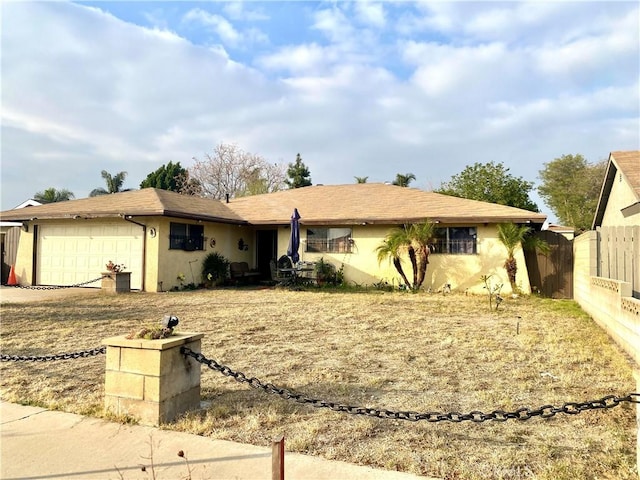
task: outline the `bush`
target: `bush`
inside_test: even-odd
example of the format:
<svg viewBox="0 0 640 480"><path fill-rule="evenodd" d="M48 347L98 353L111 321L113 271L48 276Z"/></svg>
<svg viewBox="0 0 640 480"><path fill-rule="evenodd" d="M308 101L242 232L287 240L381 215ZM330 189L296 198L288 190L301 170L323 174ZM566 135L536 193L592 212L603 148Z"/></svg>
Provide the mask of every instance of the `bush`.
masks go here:
<svg viewBox="0 0 640 480"><path fill-rule="evenodd" d="M216 252L209 253L203 261L202 268L202 275L203 281L207 286L216 285L220 285L224 283L228 276L229 261L222 255Z"/></svg>

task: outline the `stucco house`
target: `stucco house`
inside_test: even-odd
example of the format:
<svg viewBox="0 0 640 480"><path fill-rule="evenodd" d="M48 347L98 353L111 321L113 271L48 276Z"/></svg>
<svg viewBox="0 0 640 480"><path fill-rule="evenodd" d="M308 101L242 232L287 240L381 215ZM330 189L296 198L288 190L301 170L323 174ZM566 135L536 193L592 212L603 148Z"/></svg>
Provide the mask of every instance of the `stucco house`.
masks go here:
<svg viewBox="0 0 640 480"><path fill-rule="evenodd" d="M640 150L632 151L615 151L610 154L591 231L586 232L574 239L574 298L595 321L640 364Z"/></svg>
<svg viewBox="0 0 640 480"><path fill-rule="evenodd" d="M0 245L1 259L0 280L2 284L6 283L10 270L10 266L15 263L16 255L20 232L21 222L0 221ZM14 209L24 208L41 205L41 202L34 199L29 199L14 207Z"/></svg>
<svg viewBox="0 0 640 480"><path fill-rule="evenodd" d="M0 220L22 222L22 231L15 270L19 283L27 285L71 285L98 277L109 260L124 264L131 275L131 288L147 291L166 291L179 284L178 275L184 274L186 282L200 283L201 260L214 250L232 261L246 261L269 279L269 261L286 253L290 233L289 224L292 211L297 208L301 216L301 260L313 262L321 259L343 267L346 281L369 285L382 281L398 284L398 275L391 264L378 263L376 249L390 229L403 224L429 220L438 224L436 250L431 256L424 287L437 290L446 284L463 291L482 293L481 275L491 274L509 290L509 283L503 265L507 252L498 240L496 224L504 222L527 224L538 231L546 219L545 215L520 209L385 184L320 185L222 201L193 197L152 188L31 207L28 212L10 211L0 212ZM516 254L519 267L517 283L525 293L530 289L523 253L520 249Z"/></svg>
<svg viewBox="0 0 640 480"><path fill-rule="evenodd" d="M603 226L633 226L640 225L640 151L616 151L610 153L594 219L592 229Z"/></svg>

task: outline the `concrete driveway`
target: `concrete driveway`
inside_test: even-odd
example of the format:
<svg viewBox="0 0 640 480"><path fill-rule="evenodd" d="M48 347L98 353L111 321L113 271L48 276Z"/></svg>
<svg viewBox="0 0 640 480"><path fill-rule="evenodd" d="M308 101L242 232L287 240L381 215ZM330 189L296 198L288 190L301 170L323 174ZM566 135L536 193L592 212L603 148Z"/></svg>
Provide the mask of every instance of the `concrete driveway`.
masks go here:
<svg viewBox="0 0 640 480"><path fill-rule="evenodd" d="M71 288L63 288L47 290L22 288L11 286L0 286L0 304L11 303L31 303L46 300L57 299L81 295L100 295L102 292L100 288L81 287Z"/></svg>

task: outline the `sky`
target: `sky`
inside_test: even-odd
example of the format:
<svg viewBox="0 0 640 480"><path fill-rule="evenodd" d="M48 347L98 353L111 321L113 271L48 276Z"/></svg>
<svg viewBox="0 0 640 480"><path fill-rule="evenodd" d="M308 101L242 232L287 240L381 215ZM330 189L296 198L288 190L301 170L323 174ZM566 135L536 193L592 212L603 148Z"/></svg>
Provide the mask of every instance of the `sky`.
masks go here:
<svg viewBox="0 0 640 480"><path fill-rule="evenodd" d="M581 154L591 163L607 159L610 151L640 149L640 7L637 1L556 1L545 2L307 1L168 2L1 2L1 210L11 209L46 188L69 189L79 199L105 184L99 172L128 172L123 188L137 188L147 175L172 160L188 168L221 143L234 144L273 163L293 163L298 152L311 172L312 184L355 184L355 177L368 177L369 182L393 181L397 173L416 175L410 186L432 191L473 163L503 163L512 175L539 185L539 173L547 163L565 154ZM534 190L531 196L544 214L553 215Z"/></svg>

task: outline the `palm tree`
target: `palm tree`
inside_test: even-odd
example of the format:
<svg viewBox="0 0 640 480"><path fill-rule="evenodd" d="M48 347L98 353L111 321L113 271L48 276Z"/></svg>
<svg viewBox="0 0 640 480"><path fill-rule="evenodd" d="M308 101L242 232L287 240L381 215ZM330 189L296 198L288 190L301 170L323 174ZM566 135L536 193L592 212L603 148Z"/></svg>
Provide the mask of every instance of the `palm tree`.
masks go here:
<svg viewBox="0 0 640 480"><path fill-rule="evenodd" d="M402 267L400 256L400 252L403 246L399 240L399 237L390 232L376 249L377 253L378 263L380 264L383 260L388 259L391 261L405 283L407 287L411 286Z"/></svg>
<svg viewBox="0 0 640 480"><path fill-rule="evenodd" d="M114 175L109 174L105 169L101 173L102 178L106 181L107 189L101 188L97 188L91 191L89 195L91 197L124 191L129 191L130 189L123 189L121 188L128 173L125 171L120 172Z"/></svg>
<svg viewBox="0 0 640 480"><path fill-rule="evenodd" d="M417 276L414 282L414 289L420 288L423 283L426 276L427 266L429 262L429 256L431 252L430 242L433 238L435 233L435 224L426 219L423 223L410 225L408 231L408 235L412 242L416 244L417 260Z"/></svg>
<svg viewBox="0 0 640 480"><path fill-rule="evenodd" d="M356 183L360 184L365 183L367 183L368 177L369 176L361 177L355 176Z"/></svg>
<svg viewBox="0 0 640 480"><path fill-rule="evenodd" d="M541 251L545 255L551 251L548 243L535 236L531 235L531 228L525 225L519 225L512 223L502 223L498 225L498 237L500 241L507 249L507 258L504 264L511 286L513 292L517 292L518 288L516 284L517 263L514 257L514 252L517 246L520 245L527 249L536 249Z"/></svg>
<svg viewBox="0 0 640 480"><path fill-rule="evenodd" d="M396 179L391 184L403 187L408 187L411 181L415 180L416 178L414 174L412 173L407 173L403 175L398 173L397 175L396 173Z"/></svg>
<svg viewBox="0 0 640 480"><path fill-rule="evenodd" d="M44 204L65 201L75 198L74 194L70 191L66 189L62 189L58 190L52 187L46 189L42 192L37 192L33 198L39 202Z"/></svg>

